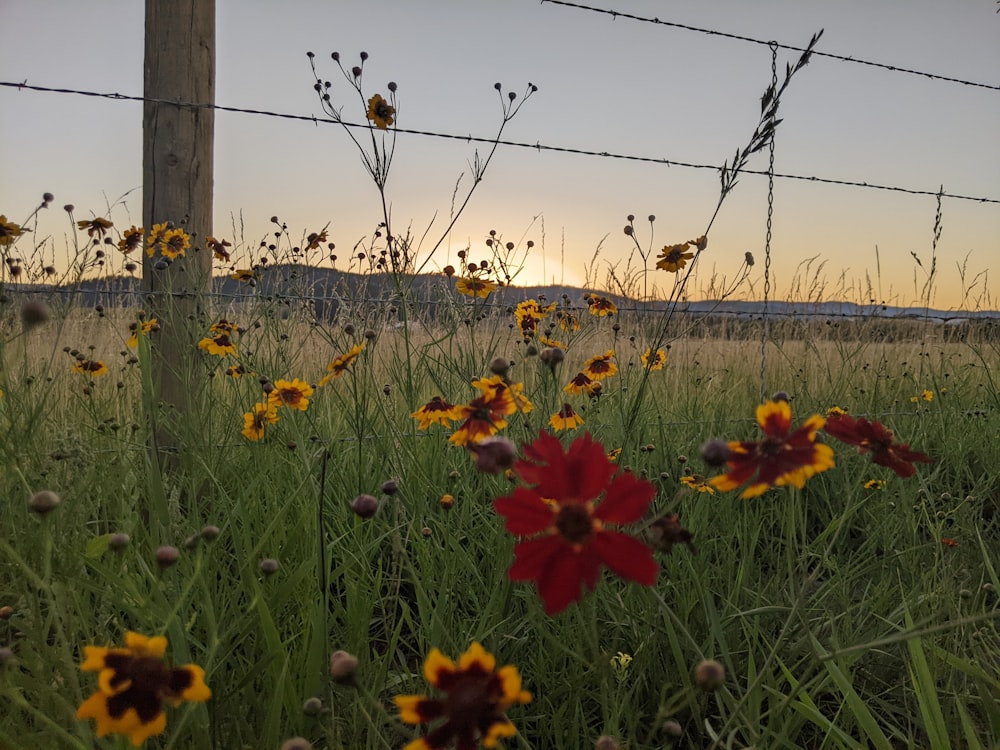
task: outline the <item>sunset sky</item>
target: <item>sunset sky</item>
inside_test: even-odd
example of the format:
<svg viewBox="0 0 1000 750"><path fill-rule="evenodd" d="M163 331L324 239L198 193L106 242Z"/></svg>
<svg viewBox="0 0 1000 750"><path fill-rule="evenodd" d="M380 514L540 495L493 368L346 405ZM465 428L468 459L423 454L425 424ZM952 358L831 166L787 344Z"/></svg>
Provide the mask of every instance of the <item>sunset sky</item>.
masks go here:
<svg viewBox="0 0 1000 750"><path fill-rule="evenodd" d="M530 81L539 89L503 133L510 141L718 166L746 143L759 117L761 96L771 79L771 50L762 45L532 0L371 0L365 2L217 0L217 104L321 117L306 54L311 50L346 120L364 121L363 105L329 58L335 49L349 67L365 49L364 93L385 93L388 80L398 83L398 127L458 135L493 136L502 118L494 82L521 95ZM1000 91L818 57L794 79L783 101L774 159L777 172L965 195L1000 201ZM718 199L718 171L502 146L469 208L428 267L439 270L467 246L474 260L486 256L485 237L494 228L508 241L535 241L519 282L583 284L587 276L603 285L609 264L623 265L633 245L621 231L632 213L643 244L653 250L703 234ZM1000 83L1000 6L991 0L850 0L828 3L783 0L590 0L593 6L800 47L825 28L818 50L996 86ZM781 179L775 182L772 250L773 296L918 304L931 260L935 197ZM215 138L215 236L234 240L233 218L242 215L245 243L252 248L272 230L271 215L279 215L295 238L325 226L342 257L381 220L379 196L346 132L337 126L218 111ZM109 215L119 227L141 222L142 104L0 87L0 213L21 222L47 190L57 198L38 226L38 236L53 235L61 253L70 227L60 206L73 202L79 219L101 214L127 193ZM143 83L143 3L138 0L0 0L0 80L141 96ZM1000 305L1000 203L944 199L933 305L942 308ZM456 181L486 145L400 133L388 187L394 222L421 236L435 217L425 252L444 230ZM747 174L721 209L691 291L695 297L737 273L747 250L759 260L737 298L761 297L768 180ZM798 54L779 49L780 70ZM766 170L766 152L749 166ZM655 283L668 286L670 279L657 271Z"/></svg>

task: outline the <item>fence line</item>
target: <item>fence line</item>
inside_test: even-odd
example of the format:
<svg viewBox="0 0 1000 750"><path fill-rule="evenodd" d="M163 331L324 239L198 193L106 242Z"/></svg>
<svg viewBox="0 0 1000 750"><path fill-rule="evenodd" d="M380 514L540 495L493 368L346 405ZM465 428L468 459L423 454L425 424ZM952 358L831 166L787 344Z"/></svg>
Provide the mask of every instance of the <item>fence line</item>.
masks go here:
<svg viewBox="0 0 1000 750"><path fill-rule="evenodd" d="M677 22L665 21L655 17L651 18L616 10L599 8L565 0L541 0L542 4L552 4L611 16L614 19L621 18L648 23L734 40L766 46L774 45L778 48L798 52L806 52L805 48L781 43L771 40L763 40L733 33L703 28ZM938 74L930 73L828 52L814 50L810 53L817 57L825 57L834 60L883 69L888 71L909 74L935 80L991 90L1000 91L1000 85L982 83Z"/></svg>
<svg viewBox="0 0 1000 750"><path fill-rule="evenodd" d="M116 92L101 92L34 85L23 82L0 81L0 87L13 88L45 93L67 94L123 101L157 103L195 109L210 109L230 113L247 114L299 121L361 129L370 129L372 124L341 121L313 115L299 115L260 109L235 107L206 103L196 103L121 94ZM641 162L684 168L720 171L722 167L717 165L564 146L545 145L538 141L534 143L431 131L393 126L391 130L395 133L462 141L469 143L497 144L510 147L558 153ZM1000 198L944 192L940 189L920 189L874 183L864 180L850 180L774 172L774 178L900 193L921 196L937 196L986 204L1000 204ZM743 168L740 173L760 176L770 176L767 170Z"/></svg>
<svg viewBox="0 0 1000 750"><path fill-rule="evenodd" d="M824 302L782 302L778 304L800 305L809 309L783 310L767 309L767 317L794 319L812 318L816 319L871 320L908 322L927 321L942 323L976 320L991 320L1000 324L1000 314L993 311L951 311L929 310L922 312L920 307L909 308L914 312L882 314L883 305L837 302L833 304L851 304L872 309L853 312L828 311L817 308ZM314 294L292 294L269 290L240 293L216 291L197 293L199 297L237 302L279 301L284 302L333 303L349 306L398 304L399 300L392 297L364 297L318 292ZM108 298L138 302L144 299L167 296L176 299L188 299L196 294L184 291L148 291L90 287L84 288L35 286L31 288L0 282L0 289L10 293L38 296L57 296L70 299L84 295L100 299ZM674 314L709 317L716 316L757 320L764 315L763 311L720 309L692 309L689 305L716 304L717 300L676 303ZM673 303L663 300L656 300L641 306L625 306L616 304L619 314L655 315L667 312ZM504 312L518 302L485 300L465 303L477 312ZM421 298L418 303L424 308L451 305L455 299ZM587 305L560 305L559 310L572 313L590 314ZM517 287L506 287L513 291L522 290ZM605 292L602 296L619 297Z"/></svg>

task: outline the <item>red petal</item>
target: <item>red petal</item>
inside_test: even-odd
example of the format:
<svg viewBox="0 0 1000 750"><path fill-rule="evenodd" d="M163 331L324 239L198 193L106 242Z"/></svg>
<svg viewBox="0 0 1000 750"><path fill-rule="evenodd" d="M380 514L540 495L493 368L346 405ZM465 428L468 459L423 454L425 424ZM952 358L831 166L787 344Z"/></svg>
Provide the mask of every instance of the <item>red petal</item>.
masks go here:
<svg viewBox="0 0 1000 750"><path fill-rule="evenodd" d="M594 516L605 522L621 524L631 523L640 519L648 510L649 505L655 495L655 487L649 482L638 478L629 472L625 472L616 476L608 487L606 496L595 509Z"/></svg>
<svg viewBox="0 0 1000 750"><path fill-rule="evenodd" d="M596 534L591 541L590 545L601 558L604 564L620 577L648 586L654 586L659 570L659 566L653 557L651 549L641 542L621 532L603 531Z"/></svg>
<svg viewBox="0 0 1000 750"><path fill-rule="evenodd" d="M494 508L498 514L506 518L506 528L508 532L517 535L530 535L543 531L552 525L554 517L553 508L546 504L535 491L522 488L516 488L513 495L499 498L494 501Z"/></svg>
<svg viewBox="0 0 1000 750"><path fill-rule="evenodd" d="M550 615L556 614L582 598L581 585L584 575L581 569L579 557L566 545L562 545L565 552L552 556L543 570L537 582L538 592L543 601L546 613Z"/></svg>
<svg viewBox="0 0 1000 750"><path fill-rule="evenodd" d="M538 580L549 563L549 559L557 555L562 551L563 544L557 536L546 536L541 538L528 540L516 544L514 549L515 561L508 571L508 577L514 581Z"/></svg>

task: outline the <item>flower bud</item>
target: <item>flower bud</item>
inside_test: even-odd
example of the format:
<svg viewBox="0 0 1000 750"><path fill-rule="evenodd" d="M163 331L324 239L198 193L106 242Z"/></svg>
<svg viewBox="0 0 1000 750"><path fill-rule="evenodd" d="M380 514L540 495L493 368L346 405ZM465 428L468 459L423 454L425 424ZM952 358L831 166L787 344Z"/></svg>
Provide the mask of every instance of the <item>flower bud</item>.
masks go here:
<svg viewBox="0 0 1000 750"><path fill-rule="evenodd" d="M33 512L43 516L46 515L61 504L61 498L55 493L47 490L43 490L32 495L29 501L29 509Z"/></svg>
<svg viewBox="0 0 1000 750"><path fill-rule="evenodd" d="M330 656L330 674L333 679L340 684L353 684L359 663L357 658L345 651L341 650L337 650Z"/></svg>
<svg viewBox="0 0 1000 750"><path fill-rule="evenodd" d="M507 438L498 436L491 436L477 443L468 445L469 450L475 455L477 470L483 473L495 475L511 467L516 456L516 449L513 443Z"/></svg>
<svg viewBox="0 0 1000 750"><path fill-rule="evenodd" d="M179 558L179 551L175 546L164 545L157 549L156 554L156 562L162 571L174 565Z"/></svg>
<svg viewBox="0 0 1000 750"><path fill-rule="evenodd" d="M701 455L706 464L710 466L716 467L724 465L731 458L731 451L727 442L719 439L712 439L705 442L701 448Z"/></svg>
<svg viewBox="0 0 1000 750"><path fill-rule="evenodd" d="M363 519L368 519L374 516L378 508L378 500L373 495L361 494L356 497L351 501L350 506L353 512Z"/></svg>
<svg viewBox="0 0 1000 750"><path fill-rule="evenodd" d="M323 703L321 699L317 697L310 697L303 703L303 711L306 715L313 716L317 715L323 711Z"/></svg>
<svg viewBox="0 0 1000 750"><path fill-rule="evenodd" d="M271 576L279 570L280 566L279 562L277 560L270 558L266 558L259 563L259 571L266 576Z"/></svg>
<svg viewBox="0 0 1000 750"><path fill-rule="evenodd" d="M284 741L280 747L280 750L312 750L313 746L309 741L302 737L293 737Z"/></svg>
<svg viewBox="0 0 1000 750"><path fill-rule="evenodd" d="M695 683L701 690L708 692L713 692L723 685L725 680L725 670L722 664L714 660L704 660L696 666L694 675Z"/></svg>
<svg viewBox="0 0 1000 750"><path fill-rule="evenodd" d="M562 349L555 347L547 347L540 352L539 357L542 362L554 370L556 366L564 360L565 354Z"/></svg>

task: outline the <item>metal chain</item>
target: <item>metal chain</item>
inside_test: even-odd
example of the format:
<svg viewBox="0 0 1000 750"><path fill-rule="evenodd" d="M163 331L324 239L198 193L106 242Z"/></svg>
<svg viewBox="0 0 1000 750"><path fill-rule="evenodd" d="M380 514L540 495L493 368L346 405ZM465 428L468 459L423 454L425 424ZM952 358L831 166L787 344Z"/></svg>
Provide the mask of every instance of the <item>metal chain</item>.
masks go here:
<svg viewBox="0 0 1000 750"><path fill-rule="evenodd" d="M775 142L774 117L777 107L772 112L769 147L768 189L764 273L764 292L762 310L761 363L760 373L761 387L761 403L765 402L767 398L767 348L769 337L769 329L768 306L770 287L770 275L774 185L774 160ZM772 55L772 91L777 91L777 53L779 46L777 42L771 41L769 45Z"/></svg>

